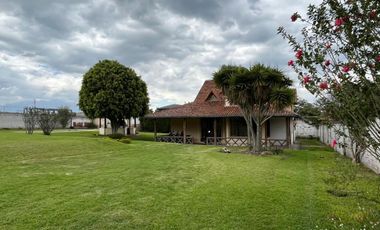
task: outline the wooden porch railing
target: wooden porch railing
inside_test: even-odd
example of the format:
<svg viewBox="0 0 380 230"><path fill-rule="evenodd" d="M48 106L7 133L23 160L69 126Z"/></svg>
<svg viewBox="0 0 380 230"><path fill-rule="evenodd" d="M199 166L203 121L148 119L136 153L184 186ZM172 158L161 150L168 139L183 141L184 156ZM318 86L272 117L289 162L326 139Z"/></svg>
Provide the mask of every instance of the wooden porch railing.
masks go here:
<svg viewBox="0 0 380 230"><path fill-rule="evenodd" d="M178 143L184 143L184 137L182 136L157 136L156 139L157 142L161 142ZM191 136L187 136L185 142L186 140L186 144L193 144L193 138Z"/></svg>
<svg viewBox="0 0 380 230"><path fill-rule="evenodd" d="M212 145L231 146L244 146L248 145L248 138L246 137L232 137L228 138L222 137L216 137L216 143L215 145L214 138L215 137L207 137L206 140L206 144L208 145Z"/></svg>
<svg viewBox="0 0 380 230"><path fill-rule="evenodd" d="M227 138L223 137L216 137L216 143L215 145L214 138L215 137L207 137L206 140L206 144L209 145L231 146L247 146L248 144L248 138L246 137L231 137ZM263 147L286 147L289 145L288 144L287 140L283 139L262 139L262 143Z"/></svg>
<svg viewBox="0 0 380 230"><path fill-rule="evenodd" d="M285 139L262 139L262 145L264 146L271 147L276 146L283 147L287 147L288 145L288 141Z"/></svg>

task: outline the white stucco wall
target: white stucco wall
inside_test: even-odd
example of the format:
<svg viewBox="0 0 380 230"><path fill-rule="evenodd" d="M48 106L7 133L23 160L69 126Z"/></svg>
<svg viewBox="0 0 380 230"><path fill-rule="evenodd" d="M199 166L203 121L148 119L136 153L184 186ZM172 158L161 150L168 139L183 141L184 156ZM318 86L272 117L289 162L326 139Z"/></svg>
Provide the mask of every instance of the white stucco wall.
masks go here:
<svg viewBox="0 0 380 230"><path fill-rule="evenodd" d="M26 127L24 125L23 117L22 113L16 113L4 112L0 112L0 128L22 128Z"/></svg>
<svg viewBox="0 0 380 230"><path fill-rule="evenodd" d="M270 139L281 139L286 140L286 118L280 117L275 117L270 119Z"/></svg>
<svg viewBox="0 0 380 230"><path fill-rule="evenodd" d="M0 112L0 128L25 128L25 127L23 119L23 115L22 113L4 112ZM76 116L72 118L72 122L81 123L87 122L91 122L91 120L86 117L82 116ZM56 128L62 127L61 126L57 121ZM38 124L36 124L36 127L38 127Z"/></svg>
<svg viewBox="0 0 380 230"><path fill-rule="evenodd" d="M302 120L297 120L296 123L295 135L298 137L315 137L315 138L319 136L318 133L318 129L316 126L312 125L311 125L307 123Z"/></svg>
<svg viewBox="0 0 380 230"><path fill-rule="evenodd" d="M323 125L319 127L319 131L318 132L320 141L328 145L332 145L333 139L336 139L337 143L335 150L339 153L348 157L352 158L353 154L352 153L351 145L350 141L351 142L350 138L346 138L340 137L339 136L336 132L338 130L343 131L347 134L348 134L347 129L343 129L343 126L339 125L334 125L334 126L330 128L324 125ZM380 162L372 155L368 152L366 152L363 157L362 159L362 163L369 168L375 172L379 174L380 174Z"/></svg>
<svg viewBox="0 0 380 230"><path fill-rule="evenodd" d="M91 120L89 118L85 117L73 117L71 121L71 127L72 125L73 127L75 122L76 126L80 126L77 124L81 124L83 128L84 126L85 128L85 123L91 123Z"/></svg>
<svg viewBox="0 0 380 230"><path fill-rule="evenodd" d="M99 135L108 135L112 134L112 128L102 128L104 127L98 129L99 131ZM127 130L122 128L119 128L117 131L118 134L121 134L126 135L127 134ZM133 132L132 134L134 134Z"/></svg>

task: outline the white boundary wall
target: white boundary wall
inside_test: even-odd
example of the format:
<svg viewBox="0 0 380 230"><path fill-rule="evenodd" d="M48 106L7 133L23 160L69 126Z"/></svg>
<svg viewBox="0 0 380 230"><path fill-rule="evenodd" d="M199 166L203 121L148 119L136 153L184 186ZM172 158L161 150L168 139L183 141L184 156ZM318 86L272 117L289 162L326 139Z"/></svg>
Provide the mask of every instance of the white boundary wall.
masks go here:
<svg viewBox="0 0 380 230"><path fill-rule="evenodd" d="M334 125L334 126L330 128L325 125L320 125L319 128L318 132L319 140L325 144L330 145L331 145L334 139L336 139L337 143L335 150L339 153L348 157L352 158L351 140L348 138L339 137L339 135L337 135L335 130L338 130L343 131L343 127L342 125ZM369 168L378 174L380 174L380 162L373 156L370 153L366 152L362 158L362 162L365 166ZM344 130L346 132L347 134L347 130Z"/></svg>
<svg viewBox="0 0 380 230"><path fill-rule="evenodd" d="M24 129L25 127L23 119L23 115L22 113L12 112L0 112L0 128L20 129L18 128ZM79 115L81 116L76 116L72 118L73 123L74 122L79 122L83 123L87 122L91 122L92 121L83 115ZM58 128L62 126L58 123L57 122L56 128ZM37 123L35 128L39 127Z"/></svg>
<svg viewBox="0 0 380 230"><path fill-rule="evenodd" d="M3 112L0 112L0 128L22 128L26 127L24 125L23 117L22 113Z"/></svg>
<svg viewBox="0 0 380 230"><path fill-rule="evenodd" d="M312 125L311 125L307 123L302 120L296 120L295 133L296 137L312 137L316 138L319 137L318 129L316 126Z"/></svg>

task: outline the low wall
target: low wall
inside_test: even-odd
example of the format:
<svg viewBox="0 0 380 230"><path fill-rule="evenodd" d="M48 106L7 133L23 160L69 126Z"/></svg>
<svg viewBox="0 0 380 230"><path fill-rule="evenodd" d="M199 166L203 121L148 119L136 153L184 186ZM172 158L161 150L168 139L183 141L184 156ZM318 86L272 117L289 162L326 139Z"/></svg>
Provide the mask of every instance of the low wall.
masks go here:
<svg viewBox="0 0 380 230"><path fill-rule="evenodd" d="M10 112L0 112L0 128L5 128L16 129L20 128L25 129L25 127L23 119L23 115L22 113ZM91 120L85 117L80 116L76 116L72 118L73 123L74 122L80 122L84 123L87 122L91 122ZM62 127L57 121L56 128L60 128ZM36 124L36 128L40 127L38 126L40 125ZM67 128L70 124L70 122L67 126Z"/></svg>
<svg viewBox="0 0 380 230"><path fill-rule="evenodd" d="M112 134L112 128L105 128L101 127L103 128L99 128L99 135L108 135ZM127 133L127 129L129 128L122 129L124 128L119 128L117 131L118 134L121 134L126 135ZM132 127L130 131L130 135L135 135L136 133L136 128Z"/></svg>
<svg viewBox="0 0 380 230"><path fill-rule="evenodd" d="M336 139L337 143L335 150L339 153L348 157L352 158L353 156L351 146L351 139L349 138L340 137L336 133L337 130L347 133L347 130L343 130L344 128L343 126L339 125L334 125L336 126L330 128L324 125L319 126L318 134L319 140L324 143L328 145L331 145L334 139ZM365 152L363 157L362 158L362 162L365 166L369 168L378 174L380 174L380 162L373 156L369 153Z"/></svg>
<svg viewBox="0 0 380 230"><path fill-rule="evenodd" d="M24 125L23 117L22 113L3 112L0 112L0 128L22 128L26 127Z"/></svg>
<svg viewBox="0 0 380 230"><path fill-rule="evenodd" d="M296 137L312 137L316 138L319 137L318 133L318 129L316 126L312 125L309 124L301 120L297 120L296 122L295 133Z"/></svg>

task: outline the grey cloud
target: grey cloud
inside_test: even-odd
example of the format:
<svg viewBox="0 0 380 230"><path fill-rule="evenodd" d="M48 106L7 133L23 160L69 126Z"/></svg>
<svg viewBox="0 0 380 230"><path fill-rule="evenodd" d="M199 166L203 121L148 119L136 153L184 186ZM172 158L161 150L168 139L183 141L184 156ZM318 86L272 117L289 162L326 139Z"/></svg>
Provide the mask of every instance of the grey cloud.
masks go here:
<svg viewBox="0 0 380 230"><path fill-rule="evenodd" d="M189 17L198 17L204 19L208 21L214 21L222 17L220 14L225 1L209 0L196 0L188 1L184 0L180 1L176 0L166 0L162 1L162 5L167 7L176 13Z"/></svg>
<svg viewBox="0 0 380 230"><path fill-rule="evenodd" d="M285 41L276 34L276 28L283 23L287 23L292 10L305 3L300 0L279 2L272 0L265 1L253 0L220 1L212 0L207 1L167 0L155 1L151 0L143 1L102 0L76 1L17 0L0 2L0 17L6 17L7 23L0 23L0 55L4 54L16 56L21 63L28 59L28 71L9 67L9 63L5 61L0 69L0 105L10 104L8 98L13 97L16 105L28 102L33 98L38 98L50 105L64 103L75 106L78 99L77 85L69 90L65 85L55 88L50 85L50 94L42 93L43 87L37 87L26 76L41 80L41 70L53 84L55 79L70 79L70 81L80 82L82 74L101 59L115 59L124 64L136 69L147 83L153 107L169 103L180 103L193 100L198 89L204 80L211 78L212 73L223 64L229 63L234 64L248 65L259 62L280 67L287 70L286 62L292 55Z"/></svg>

